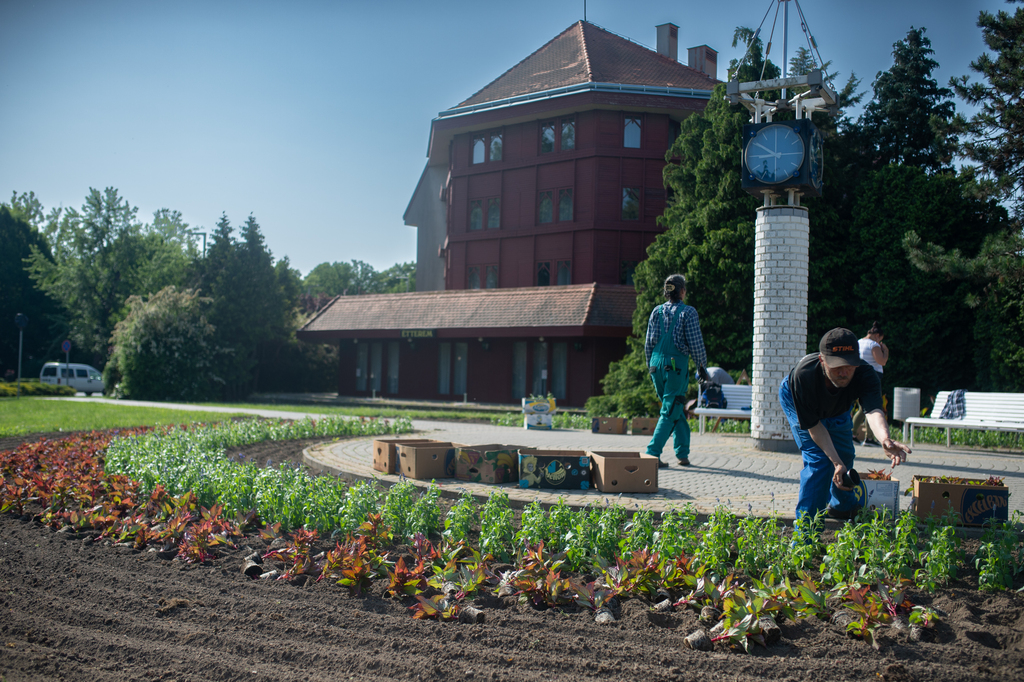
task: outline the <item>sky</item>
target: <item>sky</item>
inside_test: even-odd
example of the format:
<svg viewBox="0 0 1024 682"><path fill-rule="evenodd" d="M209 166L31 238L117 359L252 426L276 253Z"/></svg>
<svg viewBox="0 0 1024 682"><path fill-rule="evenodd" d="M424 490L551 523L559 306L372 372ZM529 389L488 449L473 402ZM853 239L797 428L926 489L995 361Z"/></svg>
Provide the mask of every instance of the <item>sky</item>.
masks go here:
<svg viewBox="0 0 1024 682"><path fill-rule="evenodd" d="M777 0L668 1L664 0L526 0L498 3L487 0L228 1L0 0L0 201L9 201L13 192L34 192L45 207L81 207L90 188L116 187L147 224L159 208L178 210L193 229L210 232L223 213L237 227L253 214L275 259L286 257L303 275L322 262L361 260L380 270L415 259L416 228L404 225L403 215L425 165L431 119L473 94L577 21L586 20L654 49L657 24L679 24L679 54L685 62L687 47L705 44L719 51L719 77L744 48L730 46L736 26L757 27L768 12L762 37L767 42ZM979 11L1016 10L1002 0L800 0L800 6L823 59L838 72L837 89L855 72L869 96L874 76L892 65L892 47L912 27L925 27L940 68L933 74L942 86L953 76L972 75L968 65L986 49L976 24ZM789 57L805 42L794 1L790 0ZM769 57L777 64L783 62L782 11Z"/></svg>

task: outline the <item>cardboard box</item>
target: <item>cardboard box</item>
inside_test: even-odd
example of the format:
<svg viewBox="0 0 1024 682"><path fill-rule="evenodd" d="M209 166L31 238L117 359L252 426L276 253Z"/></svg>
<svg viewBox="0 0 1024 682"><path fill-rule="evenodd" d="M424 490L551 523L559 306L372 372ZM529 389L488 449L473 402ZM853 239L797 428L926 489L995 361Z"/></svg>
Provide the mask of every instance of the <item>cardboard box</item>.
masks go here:
<svg viewBox="0 0 1024 682"><path fill-rule="evenodd" d="M642 435L649 436L653 435L655 429L658 422L658 418L643 418L637 417L632 419L631 426L631 435Z"/></svg>
<svg viewBox="0 0 1024 682"><path fill-rule="evenodd" d="M963 525L980 526L990 519L1008 521L1008 502L1009 492L1007 486L990 486L979 484L966 484L935 482L928 482L920 477L915 476L913 480L913 489L914 499L912 507L917 517L925 519L931 516L941 516L951 509L957 513Z"/></svg>
<svg viewBox="0 0 1024 682"><path fill-rule="evenodd" d="M456 449L463 445L447 442L430 442L426 443L397 444L398 456L398 462L400 473L409 478L420 480L428 480L444 478L454 478Z"/></svg>
<svg viewBox="0 0 1024 682"><path fill-rule="evenodd" d="M884 507L889 510L890 516L894 521L899 511L899 502L900 488L898 480L879 480L861 479L861 484L855 491L859 502L869 510L880 509Z"/></svg>
<svg viewBox="0 0 1024 682"><path fill-rule="evenodd" d="M397 463L397 444L403 444L440 442L428 439L381 439L379 440L374 440L372 445L373 453L373 469L387 474L394 474L398 472Z"/></svg>
<svg viewBox="0 0 1024 682"><path fill-rule="evenodd" d="M592 433L625 434L627 427L627 422L626 418L608 417L592 418Z"/></svg>
<svg viewBox="0 0 1024 682"><path fill-rule="evenodd" d="M543 399L536 399L522 398L522 410L524 414L543 414L550 415L556 413L556 401L554 397Z"/></svg>
<svg viewBox="0 0 1024 682"><path fill-rule="evenodd" d="M529 430L533 429L548 430L552 430L552 416L549 414L526 414L524 417L524 428Z"/></svg>
<svg viewBox="0 0 1024 682"><path fill-rule="evenodd" d="M521 446L513 445L490 444L459 447L456 454L455 467L455 477L460 480L492 484L512 483L519 480L518 469L518 451Z"/></svg>
<svg viewBox="0 0 1024 682"><path fill-rule="evenodd" d="M525 488L588 490L591 486L591 462L588 454L581 450L541 450L522 448L518 450L519 486Z"/></svg>
<svg viewBox="0 0 1024 682"><path fill-rule="evenodd" d="M588 454L591 458L593 483L599 491L613 493L658 493L658 473L659 457L635 452L597 451L589 451Z"/></svg>

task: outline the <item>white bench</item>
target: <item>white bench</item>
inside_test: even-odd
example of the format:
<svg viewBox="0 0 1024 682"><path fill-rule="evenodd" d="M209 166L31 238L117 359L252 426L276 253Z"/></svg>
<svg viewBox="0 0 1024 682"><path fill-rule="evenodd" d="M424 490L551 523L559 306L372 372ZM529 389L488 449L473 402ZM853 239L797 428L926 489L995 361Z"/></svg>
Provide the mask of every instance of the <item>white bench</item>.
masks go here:
<svg viewBox="0 0 1024 682"><path fill-rule="evenodd" d="M726 409L703 407L696 407L693 412L699 416L699 433L704 435L706 428L706 417L741 419L751 420L752 387L748 385L722 385L722 390L727 405Z"/></svg>
<svg viewBox="0 0 1024 682"><path fill-rule="evenodd" d="M951 429L1006 431L1011 432L1024 432L1024 393L992 393L968 391L965 394L965 416L961 419L943 419L936 417L912 417L905 420L903 430L904 441L908 440L909 429L909 446L914 446L914 427L937 427L946 429L946 446L951 447ZM951 392L943 391L937 395L931 415L937 415L941 413Z"/></svg>

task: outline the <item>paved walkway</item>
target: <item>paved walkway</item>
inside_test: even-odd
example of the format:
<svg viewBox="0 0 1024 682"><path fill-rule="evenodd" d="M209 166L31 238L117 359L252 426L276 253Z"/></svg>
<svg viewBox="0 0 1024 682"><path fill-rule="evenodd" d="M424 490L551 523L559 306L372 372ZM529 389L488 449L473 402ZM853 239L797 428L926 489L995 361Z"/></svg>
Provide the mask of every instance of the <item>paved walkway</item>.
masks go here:
<svg viewBox="0 0 1024 682"><path fill-rule="evenodd" d="M436 482L447 495L456 495L465 490L485 498L496 486L505 490L516 507L538 500L543 504L555 503L560 496L573 506L603 504L612 498L626 506L638 505L660 511L691 502L704 514L723 503L738 512L765 515L776 512L783 518L792 518L796 502L801 461L798 454L772 453L755 450L748 435L693 434L691 442L691 467L682 468L675 465L659 471L659 493L609 496L598 491L547 491L520 488L513 484L494 486L449 479ZM650 439L641 436L597 434L579 430L544 431L476 424L414 420L415 437L469 444L505 443L535 448L642 451ZM1018 453L950 448L940 445L917 444L908 462L895 471L903 489L909 488L913 475L941 475L982 478L992 475L1004 477L1010 493L1009 509L1024 511L1024 455ZM352 479L378 479L389 485L399 480L398 476L385 475L372 469L372 439L359 439L308 448L304 456L309 465ZM232 413L249 413L266 417L291 418L318 416L316 412L300 413L269 409L214 408L183 404L118 401L84 397L71 400ZM880 447L857 447L856 469L862 471L887 468L888 461ZM901 509L908 508L911 497L900 496ZM669 445L662 458L674 461ZM428 481L412 481L418 485L429 485Z"/></svg>

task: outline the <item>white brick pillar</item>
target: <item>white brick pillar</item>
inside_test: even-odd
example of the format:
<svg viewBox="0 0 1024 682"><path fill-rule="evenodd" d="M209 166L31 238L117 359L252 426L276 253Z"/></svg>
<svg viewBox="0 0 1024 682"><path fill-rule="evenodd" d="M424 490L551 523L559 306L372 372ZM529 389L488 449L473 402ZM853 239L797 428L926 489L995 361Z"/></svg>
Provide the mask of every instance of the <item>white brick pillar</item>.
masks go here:
<svg viewBox="0 0 1024 682"><path fill-rule="evenodd" d="M775 451L797 451L787 421L778 399L779 383L806 353L809 221L807 209L799 206L772 206L758 208L755 226L754 319L751 435L756 449Z"/></svg>

